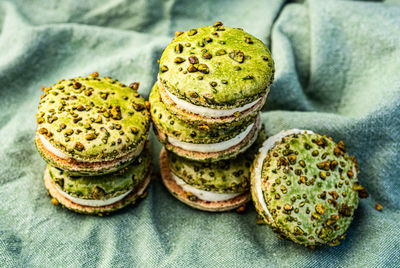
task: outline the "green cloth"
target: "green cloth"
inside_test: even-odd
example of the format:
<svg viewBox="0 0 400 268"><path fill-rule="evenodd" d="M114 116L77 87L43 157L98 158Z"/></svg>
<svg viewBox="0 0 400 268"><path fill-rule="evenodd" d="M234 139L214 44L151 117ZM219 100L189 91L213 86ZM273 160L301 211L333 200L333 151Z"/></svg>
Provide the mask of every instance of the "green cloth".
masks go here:
<svg viewBox="0 0 400 268"><path fill-rule="evenodd" d="M184 267L253 266L394 267L400 265L400 17L399 1L378 2L317 0L303 2L265 1L223 1L143 0L134 2L126 0L48 1L16 1L0 2L0 267L59 267L63 266L108 267ZM281 241L266 225L256 225L256 213L252 207L243 214L202 212L187 207L169 194L160 181L157 157L161 146L152 134L155 175L147 197L135 206L109 217L84 216L52 205L42 179L45 163L36 151L33 140L36 126L35 117L42 85L48 86L63 78L69 78L97 71L104 76L110 76L126 83L141 81L140 92L146 99L157 76L158 67L157 60L176 31L212 24L217 20L223 21L226 25L243 28L270 45L276 65L276 78L263 111L263 120L269 135L291 128L305 128L332 136L335 141L344 140L349 152L356 155L360 164L360 180L370 193L370 198L362 200L346 239L337 247L325 246L312 250L288 241ZM384 205L381 213L375 209L376 202Z"/></svg>

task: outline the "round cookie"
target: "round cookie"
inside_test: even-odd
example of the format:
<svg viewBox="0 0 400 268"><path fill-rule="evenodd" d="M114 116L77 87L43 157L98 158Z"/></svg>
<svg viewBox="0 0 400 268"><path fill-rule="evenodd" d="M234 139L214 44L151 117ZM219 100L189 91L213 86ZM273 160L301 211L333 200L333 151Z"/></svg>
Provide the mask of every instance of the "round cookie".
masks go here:
<svg viewBox="0 0 400 268"><path fill-rule="evenodd" d="M220 161L212 163L204 163L183 158L176 155L163 149L160 155L160 166L163 183L172 194L181 201L195 208L208 211L227 211L239 207L249 200L250 176L250 167L257 150L265 138L265 132L262 130L256 142L249 150L233 159Z"/></svg>
<svg viewBox="0 0 400 268"><path fill-rule="evenodd" d="M265 141L256 158L251 170L251 191L254 204L259 215L270 227L282 237L288 238L297 243L312 247L323 244L336 245L344 238L359 202L359 197L368 197L364 187L358 183L358 166L355 157L350 157L346 154L343 142L336 143L330 138L305 130L294 130L283 131Z"/></svg>
<svg viewBox="0 0 400 268"><path fill-rule="evenodd" d="M217 212L228 211L237 208L246 203L250 200L250 195L249 191L243 192L236 196L232 196L230 199L222 201L205 201L198 198L190 192L185 191L177 182L168 164L167 151L163 148L160 154L160 166L162 179L164 184L170 193L176 197L180 201L194 208L201 210L213 212ZM201 194L202 192L198 193Z"/></svg>
<svg viewBox="0 0 400 268"><path fill-rule="evenodd" d="M104 78L98 77L98 72L89 76L60 81L52 86L44 89L45 93L41 98L36 118L38 124L35 141L38 151L47 162L68 172L73 175L97 175L109 173L127 165L141 153L149 132L150 122L150 116L147 110L145 100L137 93L138 84L133 84L129 87L108 77Z"/></svg>
<svg viewBox="0 0 400 268"><path fill-rule="evenodd" d="M139 196L142 196L150 180L151 170L151 154L148 148L128 166L116 172L110 174L99 176L78 176L74 177L57 168L48 165L46 169L44 178L46 187L49 191L50 195L67 208L77 212L91 214L108 213L120 209L125 206L134 202Z"/></svg>
<svg viewBox="0 0 400 268"><path fill-rule="evenodd" d="M269 51L261 41L240 29L226 27L217 22L214 26L203 27L184 32L177 32L176 36L164 51L160 60L160 70L158 78L161 96L170 111L185 120L189 120L196 124L211 123L226 124L234 123L250 116L255 116L262 107L274 77L274 64Z"/></svg>

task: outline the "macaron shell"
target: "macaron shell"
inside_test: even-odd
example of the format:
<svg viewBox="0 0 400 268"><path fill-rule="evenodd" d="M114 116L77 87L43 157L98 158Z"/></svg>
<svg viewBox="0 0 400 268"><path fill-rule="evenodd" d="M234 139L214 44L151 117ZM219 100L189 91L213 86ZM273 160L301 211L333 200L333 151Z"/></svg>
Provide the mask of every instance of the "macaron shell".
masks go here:
<svg viewBox="0 0 400 268"><path fill-rule="evenodd" d="M188 184L196 188L210 192L223 193L235 193L247 191L249 190L249 175L250 177L249 167L252 161L248 159L247 160L243 157L227 160L223 160L212 163L207 163L189 160L178 156L170 152L167 154L168 164L172 172Z"/></svg>
<svg viewBox="0 0 400 268"><path fill-rule="evenodd" d="M71 176L65 172L52 166L48 165L50 175L57 188L71 196L78 198L104 200L118 196L132 190L135 187L145 178L151 165L151 154L149 148L146 148L130 165L115 172L110 174L99 176Z"/></svg>
<svg viewBox="0 0 400 268"><path fill-rule="evenodd" d="M262 127L256 141L248 150L234 158L227 160L223 160L211 163L195 161L184 158L167 151L168 165L172 172L188 184L196 188L210 192L223 193L235 193L248 191L250 187L250 168L256 153L265 139L266 135Z"/></svg>
<svg viewBox="0 0 400 268"><path fill-rule="evenodd" d="M265 103L268 93L266 94L251 108L241 112L237 112L230 116L218 117L205 117L201 115L192 113L193 112L182 109L176 105L166 93L164 88L158 85L159 93L166 108L173 114L180 119L196 126L201 125L210 125L215 127L222 128L230 127L243 124L244 121L254 121L258 113L262 108Z"/></svg>
<svg viewBox="0 0 400 268"><path fill-rule="evenodd" d="M141 183L137 185L131 193L121 200L113 204L105 206L97 207L84 206L77 204L66 198L61 194L58 191L55 185L51 179L50 175L46 167L44 178L45 185L49 192L50 196L54 198L64 207L75 212L86 214L98 215L99 216L106 215L121 209L131 204L133 204L140 198L145 198L145 191L149 184L151 180L151 170L150 168L148 174L146 177Z"/></svg>
<svg viewBox="0 0 400 268"><path fill-rule="evenodd" d="M149 132L150 122L150 115L146 108L144 99L133 89L111 78L101 78L94 76L89 76L60 81L51 87L46 88L41 98L37 116L38 125L37 132L49 141L52 145L71 158L80 161L103 161L122 157L136 150L139 145L146 139Z"/></svg>
<svg viewBox="0 0 400 268"><path fill-rule="evenodd" d="M38 151L44 160L49 164L64 170L71 175L78 176L94 176L106 174L114 172L129 165L143 149L146 143L144 140L134 151L133 151L122 157L116 159L105 161L97 162L86 162L78 161L72 158L66 159L61 158L55 155L44 147L38 135L36 135L35 140L35 144Z"/></svg>
<svg viewBox="0 0 400 268"><path fill-rule="evenodd" d="M197 209L205 211L214 212L220 212L232 210L241 206L246 203L250 200L250 194L248 191L244 193L229 200L224 201L214 202L205 201L198 199L194 200L189 199L188 193L183 190L175 181L172 176L171 171L168 165L167 156L166 150L163 148L160 154L160 168L162 180L165 186L172 195L185 204Z"/></svg>
<svg viewBox="0 0 400 268"><path fill-rule="evenodd" d="M274 64L269 51L263 43L253 36L241 30L223 26L206 26L186 31L175 37L165 49L160 60L159 82L174 95L191 103L207 107L219 108L238 107L251 102L264 95L274 79Z"/></svg>
<svg viewBox="0 0 400 268"><path fill-rule="evenodd" d="M205 153L201 152L189 151L173 145L169 143L166 133L162 132L158 129L155 128L154 131L159 140L163 143L166 149L182 157L193 160L203 162L213 162L226 159L230 159L247 150L256 140L261 127L254 126L246 137L239 144L223 151L217 152L213 152Z"/></svg>
<svg viewBox="0 0 400 268"><path fill-rule="evenodd" d="M166 105L161 101L157 84L155 84L152 90L149 98L151 105L151 115L154 125L159 131L169 136L172 136L184 142L194 143L198 144L199 143L205 144L222 142L231 139L243 131L251 124L250 120L243 121L242 124L225 128L213 127L216 125L206 125L196 126L180 119L166 109Z"/></svg>

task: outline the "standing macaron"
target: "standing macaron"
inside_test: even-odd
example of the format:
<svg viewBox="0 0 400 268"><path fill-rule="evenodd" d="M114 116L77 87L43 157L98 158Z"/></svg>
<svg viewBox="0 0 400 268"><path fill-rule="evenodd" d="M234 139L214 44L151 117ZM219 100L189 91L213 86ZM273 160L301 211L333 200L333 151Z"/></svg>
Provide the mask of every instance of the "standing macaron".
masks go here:
<svg viewBox="0 0 400 268"><path fill-rule="evenodd" d="M251 178L251 188L252 196L256 209L263 220L276 232L281 236L292 240L297 243L312 247L324 244L337 245L343 239L353 217L354 211L358 208L359 197L367 197L368 195L364 188L358 183L358 165L354 157L350 157L346 154L343 142L336 143L330 138L305 130L293 130L283 131L265 141L253 164Z"/></svg>
<svg viewBox="0 0 400 268"><path fill-rule="evenodd" d="M137 91L137 84L133 84L131 88L111 78L99 78L97 72L87 77L81 77L60 81L52 86L45 89L41 99L36 117L38 125L35 140L37 148L44 159L50 164L66 171L72 175L99 175L113 172L127 165L135 159L142 151L149 133L150 121L149 113L146 108L145 101Z"/></svg>

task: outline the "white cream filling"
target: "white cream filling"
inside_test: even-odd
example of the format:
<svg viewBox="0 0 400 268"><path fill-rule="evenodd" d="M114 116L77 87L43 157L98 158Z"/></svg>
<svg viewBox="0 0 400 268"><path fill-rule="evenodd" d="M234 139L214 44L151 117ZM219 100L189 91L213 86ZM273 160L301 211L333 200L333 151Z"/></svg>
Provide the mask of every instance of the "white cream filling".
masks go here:
<svg viewBox="0 0 400 268"><path fill-rule="evenodd" d="M171 172L171 174L174 179L179 186L182 187L185 192L189 192L194 195L198 198L205 201L215 202L224 201L231 199L241 194L242 193L216 193L198 189L188 184L177 176Z"/></svg>
<svg viewBox="0 0 400 268"><path fill-rule="evenodd" d="M184 150L197 152L208 153L224 151L241 143L247 136L250 132L256 123L256 127L259 128L261 124L260 113L259 113L256 119L256 122L249 125L245 130L229 140L217 143L205 144L197 144L185 142L181 141L174 137L168 136L168 142L174 146L184 149Z"/></svg>
<svg viewBox="0 0 400 268"><path fill-rule="evenodd" d="M313 134L314 132L307 130L292 129L290 130L286 130L282 131L275 135L270 137L264 142L262 146L259 150L259 156L254 167L255 190L256 192L257 198L262 207L264 211L268 216L271 221L274 221L266 205L261 185L262 185L261 181L262 181L261 175L262 171L263 163L269 151L274 147L277 142L281 141L282 138L290 135L302 133Z"/></svg>
<svg viewBox="0 0 400 268"><path fill-rule="evenodd" d="M190 112L196 114L200 115L204 117L217 118L221 117L230 116L237 112L242 112L251 108L260 101L263 97L260 98L254 101L243 106L231 109L216 109L199 106L193 104L177 97L170 92L164 87L165 91L169 97L179 108Z"/></svg>
<svg viewBox="0 0 400 268"><path fill-rule="evenodd" d="M62 151L52 145L43 135L39 134L39 137L43 145L46 149L46 150L59 157L63 159L69 159L70 157L62 152ZM82 162L84 162L83 160Z"/></svg>
<svg viewBox="0 0 400 268"><path fill-rule="evenodd" d="M39 138L41 141L46 150L59 157L63 159L69 159L72 157L70 157L57 148L52 145L43 135L39 134ZM79 162L93 162L93 160L79 160ZM150 133L149 133L146 140L149 138Z"/></svg>
<svg viewBox="0 0 400 268"><path fill-rule="evenodd" d="M74 197L56 187L57 191L66 198L75 203L80 205L94 207L106 206L117 202L121 200L129 194L132 190L118 196L105 200L104 200L85 199Z"/></svg>

